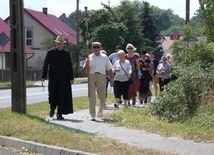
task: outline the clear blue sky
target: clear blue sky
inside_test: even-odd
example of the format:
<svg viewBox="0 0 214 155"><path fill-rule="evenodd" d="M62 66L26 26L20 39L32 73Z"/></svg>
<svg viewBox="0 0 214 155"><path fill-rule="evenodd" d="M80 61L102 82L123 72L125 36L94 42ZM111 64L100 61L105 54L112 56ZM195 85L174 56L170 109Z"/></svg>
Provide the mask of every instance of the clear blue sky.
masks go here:
<svg viewBox="0 0 214 155"><path fill-rule="evenodd" d="M52 14L58 17L63 13L67 13L65 14L67 15L76 10L76 4L77 0L24 0L24 8L28 8L33 10L42 11L43 6L48 8L48 13ZM186 0L144 0L146 1L150 3L150 4L158 7L162 9L172 9L174 13L178 15L183 18L185 18L186 4ZM108 1L110 1L110 6L115 6L120 4L120 0L83 0L79 0L79 5L80 3L79 9L84 11L84 7L87 6L89 10L94 9L98 9L102 8L100 1L101 2L105 3L103 4L108 4ZM4 19L9 16L9 1L11 0L0 0L0 16L3 20ZM198 0L190 0L190 18L191 18L199 7L199 3Z"/></svg>

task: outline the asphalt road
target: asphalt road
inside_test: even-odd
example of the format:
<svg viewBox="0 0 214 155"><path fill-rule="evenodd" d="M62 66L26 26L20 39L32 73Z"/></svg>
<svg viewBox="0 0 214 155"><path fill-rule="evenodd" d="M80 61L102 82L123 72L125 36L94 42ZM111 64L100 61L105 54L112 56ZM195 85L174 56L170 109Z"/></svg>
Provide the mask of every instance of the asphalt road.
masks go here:
<svg viewBox="0 0 214 155"><path fill-rule="evenodd" d="M49 88L45 87L44 92L42 87L31 87L26 89L27 99L27 104L39 103L40 102L48 101L48 89ZM11 89L1 89L0 92L0 108L12 107L11 106ZM87 96L88 93L87 84L74 84L76 85L72 85L72 93L73 97L76 97Z"/></svg>

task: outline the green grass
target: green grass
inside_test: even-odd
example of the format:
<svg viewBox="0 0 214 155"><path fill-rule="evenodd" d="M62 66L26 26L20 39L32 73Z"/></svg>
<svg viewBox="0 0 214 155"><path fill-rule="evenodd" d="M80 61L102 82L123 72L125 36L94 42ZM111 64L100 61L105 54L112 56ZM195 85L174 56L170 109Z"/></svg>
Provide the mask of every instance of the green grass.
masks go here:
<svg viewBox="0 0 214 155"><path fill-rule="evenodd" d="M11 86L11 82L0 82L0 87L9 86ZM30 86L34 84L34 81L26 81L26 86Z"/></svg>
<svg viewBox="0 0 214 155"><path fill-rule="evenodd" d="M10 136L46 144L64 147L66 148L101 154L128 154L149 154L153 155L160 154L168 154L165 152L156 151L152 150L148 150L119 143L113 140L95 137L57 126L49 124L45 120L49 111L49 104L45 102L43 103L35 104L27 106L27 114L20 114L12 112L10 108L0 109L1 116L0 119L0 135ZM198 141L214 142L214 104L205 104L200 107L194 116L185 120L178 122L170 123L163 120L159 120L157 117L150 115L149 108L132 108L124 109L112 114L104 115L104 120L105 122L114 124L118 126L123 126L130 128L141 130L145 130L149 132L156 133L166 136L175 136ZM74 111L88 108L88 97L81 97L79 98L74 98ZM112 93L108 95L107 105L115 102L115 100ZM82 79L79 80L81 83Z"/></svg>
<svg viewBox="0 0 214 155"><path fill-rule="evenodd" d="M94 153L106 155L112 155L119 154L130 155L134 154L138 155L147 154L154 155L158 155L173 154L159 151L152 150L140 148L117 142L118 141L102 138L100 138L78 132L74 130L67 129L62 127L50 124L47 122L45 120L49 111L49 105L46 101L42 103L29 105L27 107L27 114L22 114L11 112L11 108L0 109L1 116L0 119L0 135L15 137L26 140L62 147ZM88 97L82 97L80 98L73 98L74 104L74 111L82 109L88 108Z"/></svg>
<svg viewBox="0 0 214 155"><path fill-rule="evenodd" d="M87 77L83 78L75 78L74 81L75 84L83 83L87 83Z"/></svg>
<svg viewBox="0 0 214 155"><path fill-rule="evenodd" d="M174 136L181 137L185 139L191 139L197 141L214 142L214 105L204 105L199 108L199 109L197 113L191 118L178 122L170 123L163 120L159 120L157 117L150 115L149 108L131 108L125 109L116 113L113 113L104 120L110 123L113 122L115 125L120 126L124 126L130 128L141 130L145 130L149 132L157 133L166 136Z"/></svg>

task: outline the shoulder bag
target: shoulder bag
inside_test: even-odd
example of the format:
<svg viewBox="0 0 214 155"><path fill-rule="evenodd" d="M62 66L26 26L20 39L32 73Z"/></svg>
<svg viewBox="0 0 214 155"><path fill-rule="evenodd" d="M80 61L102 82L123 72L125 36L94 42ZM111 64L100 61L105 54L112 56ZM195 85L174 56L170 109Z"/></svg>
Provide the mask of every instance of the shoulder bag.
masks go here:
<svg viewBox="0 0 214 155"><path fill-rule="evenodd" d="M129 80L128 79L129 83L129 84L133 84L134 82L131 76ZM127 76L128 78L128 75L122 66L120 62L119 62L122 69L125 73Z"/></svg>

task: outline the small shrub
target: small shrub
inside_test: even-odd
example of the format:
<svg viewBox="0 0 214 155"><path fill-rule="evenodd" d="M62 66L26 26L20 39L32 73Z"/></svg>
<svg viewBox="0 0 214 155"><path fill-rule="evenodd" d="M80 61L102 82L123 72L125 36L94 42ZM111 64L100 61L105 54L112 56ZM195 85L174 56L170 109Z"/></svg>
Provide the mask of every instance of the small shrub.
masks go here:
<svg viewBox="0 0 214 155"><path fill-rule="evenodd" d="M180 120L186 117L192 116L197 109L200 105L203 98L204 98L204 94L208 94L213 92L214 82L214 65L213 65L208 68L213 71L211 72L207 72L207 69L204 69L200 67L194 67L196 66L189 67L185 69L177 68L177 70L179 77L178 79L172 82L167 85L166 90L163 94L159 96L157 103L152 106L151 105L151 110L152 114L158 115L161 119L166 119L170 121L171 122Z"/></svg>
<svg viewBox="0 0 214 155"><path fill-rule="evenodd" d="M153 104L150 109L152 114L157 115L161 119L166 119L171 122L181 120L185 118L193 116L196 111L201 104L213 104L214 98L214 63L214 43L203 40L196 41L198 40L196 39L201 37L195 37L196 31L188 25L184 27L184 35L183 40L175 41L172 47L173 60L173 64L172 71L173 78L172 82L167 85L166 90L158 99L156 104Z"/></svg>

